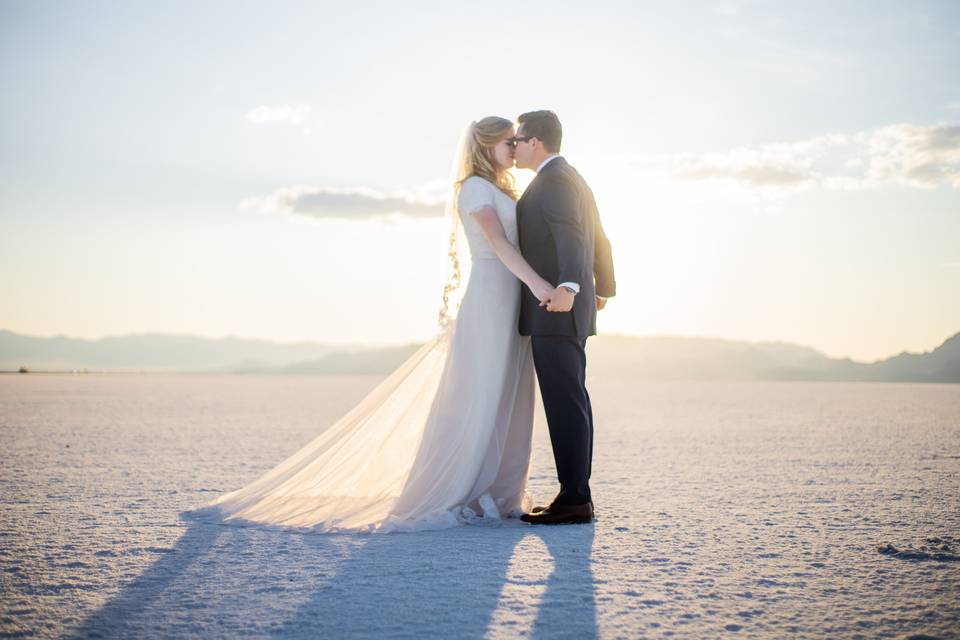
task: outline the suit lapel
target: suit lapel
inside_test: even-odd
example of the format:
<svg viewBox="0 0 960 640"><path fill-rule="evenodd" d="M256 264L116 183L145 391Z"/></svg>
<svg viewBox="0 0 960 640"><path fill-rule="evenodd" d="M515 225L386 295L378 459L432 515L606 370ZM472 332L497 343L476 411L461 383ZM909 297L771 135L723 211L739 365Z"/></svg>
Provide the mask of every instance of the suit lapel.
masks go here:
<svg viewBox="0 0 960 640"><path fill-rule="evenodd" d="M527 198L528 195L534 193L542 176L549 175L549 172L554 171L561 168L561 165L567 165L564 157L560 156L551 161L539 172L536 175L527 188L518 200L518 205Z"/></svg>
<svg viewBox="0 0 960 640"><path fill-rule="evenodd" d="M563 156L559 156L549 162L541 171L538 175L551 171L560 169L567 164L566 160Z"/></svg>

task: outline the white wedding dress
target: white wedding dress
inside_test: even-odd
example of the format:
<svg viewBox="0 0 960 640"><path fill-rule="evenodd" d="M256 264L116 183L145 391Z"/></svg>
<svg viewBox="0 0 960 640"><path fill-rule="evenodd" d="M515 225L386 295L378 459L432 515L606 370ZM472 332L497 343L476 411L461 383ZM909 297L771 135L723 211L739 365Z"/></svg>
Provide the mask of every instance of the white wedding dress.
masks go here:
<svg viewBox="0 0 960 640"><path fill-rule="evenodd" d="M530 460L535 384L530 338L518 335L518 320L521 282L502 264L471 213L485 206L494 207L510 243L518 245L515 202L486 179L473 175L462 184L457 207L473 263L457 316L364 398L350 412L286 460L244 488L223 495L186 516L220 521L321 532L360 530L374 532L433 529L469 522L487 522L530 509L526 486Z"/></svg>

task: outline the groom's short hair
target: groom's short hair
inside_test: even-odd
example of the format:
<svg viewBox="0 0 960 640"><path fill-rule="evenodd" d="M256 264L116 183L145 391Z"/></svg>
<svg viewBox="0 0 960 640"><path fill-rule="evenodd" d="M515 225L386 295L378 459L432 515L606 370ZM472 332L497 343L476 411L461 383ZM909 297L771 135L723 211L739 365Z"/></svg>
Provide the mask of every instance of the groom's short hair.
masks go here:
<svg viewBox="0 0 960 640"><path fill-rule="evenodd" d="M524 135L538 138L543 144L545 150L551 153L557 153L561 150L562 130L560 122L556 114L549 110L539 110L521 114L518 118L518 123L522 125Z"/></svg>

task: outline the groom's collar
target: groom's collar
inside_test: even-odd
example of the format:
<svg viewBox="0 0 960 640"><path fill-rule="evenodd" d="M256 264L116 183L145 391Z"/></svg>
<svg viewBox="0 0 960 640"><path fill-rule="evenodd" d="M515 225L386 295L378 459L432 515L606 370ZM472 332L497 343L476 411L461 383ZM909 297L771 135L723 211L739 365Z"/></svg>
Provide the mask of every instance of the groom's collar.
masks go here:
<svg viewBox="0 0 960 640"><path fill-rule="evenodd" d="M539 174L542 169L549 163L553 160L562 157L558 154L553 154L549 156L537 167L536 172Z"/></svg>

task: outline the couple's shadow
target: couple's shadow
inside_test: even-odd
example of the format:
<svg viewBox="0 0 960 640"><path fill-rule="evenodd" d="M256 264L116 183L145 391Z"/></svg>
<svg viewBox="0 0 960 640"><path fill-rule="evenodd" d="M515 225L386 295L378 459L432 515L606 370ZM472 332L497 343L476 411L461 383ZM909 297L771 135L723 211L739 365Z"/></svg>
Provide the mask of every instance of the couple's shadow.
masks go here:
<svg viewBox="0 0 960 640"><path fill-rule="evenodd" d="M440 531L381 535L310 535L195 522L190 523L174 547L79 625L72 637L149 637L258 635L276 637L391 637L456 636L477 637L529 635L540 638L597 636L594 584L590 561L594 526L532 527L510 520L501 526L470 526Z"/></svg>

